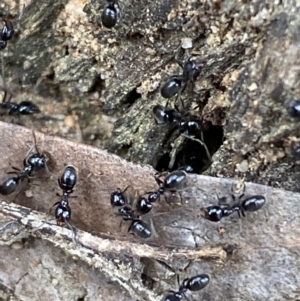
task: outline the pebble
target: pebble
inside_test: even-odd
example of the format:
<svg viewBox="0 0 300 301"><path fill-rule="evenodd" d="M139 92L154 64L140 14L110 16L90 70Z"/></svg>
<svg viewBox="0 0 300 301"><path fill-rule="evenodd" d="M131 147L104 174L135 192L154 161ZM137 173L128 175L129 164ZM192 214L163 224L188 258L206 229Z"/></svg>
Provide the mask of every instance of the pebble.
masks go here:
<svg viewBox="0 0 300 301"><path fill-rule="evenodd" d="M75 119L73 115L70 115L66 116L64 120L64 124L68 127L71 128L75 127L76 123Z"/></svg>
<svg viewBox="0 0 300 301"><path fill-rule="evenodd" d="M23 248L23 244L21 242L17 241L15 242L14 242L9 246L13 249L16 250L22 249Z"/></svg>
<svg viewBox="0 0 300 301"><path fill-rule="evenodd" d="M188 49L192 48L192 40L189 38L183 38L182 40L181 47L184 49Z"/></svg>
<svg viewBox="0 0 300 301"><path fill-rule="evenodd" d="M243 173L248 171L248 162L247 160L243 160L241 163L237 164L237 167L238 171Z"/></svg>

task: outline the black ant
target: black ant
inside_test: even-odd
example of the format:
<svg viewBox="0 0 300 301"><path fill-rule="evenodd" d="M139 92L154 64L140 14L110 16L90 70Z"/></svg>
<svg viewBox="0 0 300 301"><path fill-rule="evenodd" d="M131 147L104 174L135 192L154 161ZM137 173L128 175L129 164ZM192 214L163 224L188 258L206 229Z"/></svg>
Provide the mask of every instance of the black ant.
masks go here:
<svg viewBox="0 0 300 301"><path fill-rule="evenodd" d="M189 301L189 299L185 294L188 290L193 291L197 291L201 290L206 287L209 283L210 281L210 277L206 274L201 274L190 278L186 278L179 287L179 291L177 292L173 291L169 291L170 294L165 297L163 301L179 301L184 297ZM178 281L179 283L179 279L177 277Z"/></svg>
<svg viewBox="0 0 300 301"><path fill-rule="evenodd" d="M104 27L109 28L111 28L115 26L117 22L118 16L117 10L115 6L116 4L121 11L121 9L118 0L107 0L108 4L107 5L104 9L101 16L101 20Z"/></svg>
<svg viewBox="0 0 300 301"><path fill-rule="evenodd" d="M5 94L3 100L4 101L0 104L0 108L4 110L9 110L8 113L8 115L30 115L34 114L39 113L41 112L37 105L36 105L30 101L22 101L18 104L13 102L10 102L10 100L6 101L6 96L7 94L5 90Z"/></svg>
<svg viewBox="0 0 300 301"><path fill-rule="evenodd" d="M182 84L184 84L185 85L182 90L185 88L187 83L191 81L192 83L196 80L200 73L200 70L195 60L191 60L190 57L184 64L178 60L176 59L177 62L183 70L183 71L182 75L178 75L170 76L168 80L162 85L161 90L161 96L164 98L169 99L176 95L181 89Z"/></svg>
<svg viewBox="0 0 300 301"><path fill-rule="evenodd" d="M120 188L117 188L117 190L111 193L110 200L112 208L113 207L122 207L126 205L127 204L127 200L124 194L130 186L129 184L122 192ZM152 207L152 204L145 198L139 198L135 205L135 209L141 214L146 214L151 211Z"/></svg>
<svg viewBox="0 0 300 301"><path fill-rule="evenodd" d="M177 170L182 170L186 172L187 173L194 173L194 169L191 165L187 164L186 165L178 167Z"/></svg>
<svg viewBox="0 0 300 301"><path fill-rule="evenodd" d="M4 50L5 49L7 45L7 41L11 39L13 37L14 33L14 28L12 22L8 20L4 20L4 27L3 27L1 32L0 33L0 50Z"/></svg>
<svg viewBox="0 0 300 301"><path fill-rule="evenodd" d="M300 117L300 101L298 100L291 100L287 105L287 107L286 108L288 113L291 117L298 118Z"/></svg>
<svg viewBox="0 0 300 301"><path fill-rule="evenodd" d="M111 193L110 200L112 208L113 207L118 206L116 207L121 207L127 204L127 200L124 194L130 186L129 184L122 192L118 187L117 190Z"/></svg>
<svg viewBox="0 0 300 301"><path fill-rule="evenodd" d="M148 199L148 204L150 201L150 203L158 201L160 198L160 196L164 194L166 190L172 191L184 181L186 177L186 172L182 170L176 170L172 172L165 178L164 182L158 178L160 177L156 177L157 182L160 186L158 190L153 192L148 192L145 194L149 194Z"/></svg>
<svg viewBox="0 0 300 301"><path fill-rule="evenodd" d="M143 197L142 197L138 199L135 205L136 211L139 213L143 215L148 213L152 210L152 206L151 202L147 199Z"/></svg>
<svg viewBox="0 0 300 301"><path fill-rule="evenodd" d="M59 225L67 224L73 231L73 228L69 225L68 220L70 220L71 216L71 209L69 205L69 198L74 198L77 196L70 196L71 193L73 193L73 189L76 184L77 180L77 172L74 166L70 165L66 166L62 174L60 179L58 179L58 183L63 192L62 195L56 194L61 197L60 201L55 203L50 210L54 207L57 206L55 210L55 215L57 222L58 226Z"/></svg>
<svg viewBox="0 0 300 301"><path fill-rule="evenodd" d="M1 110L8 110L8 115L30 115L34 114L39 113L41 112L37 105L36 105L30 101L21 101L19 104L14 102L10 102L13 96L8 94L5 81L4 70L3 61L2 64L2 75L3 79L4 87L3 86L4 96L2 102L0 105Z"/></svg>
<svg viewBox="0 0 300 301"><path fill-rule="evenodd" d="M141 238L145 239L151 237L152 233L148 225L137 217L134 212L131 208L127 206L120 207L117 214L122 216L124 221L131 221L131 223L128 229L128 232L130 232Z"/></svg>
<svg viewBox="0 0 300 301"><path fill-rule="evenodd" d="M186 120L180 113L177 108L176 109L168 109L160 105L153 106L153 114L157 123L160 124L174 124L179 130L182 136L188 139L190 139L199 143L204 147L209 161L211 161L211 156L209 151L206 145L203 141L204 141L203 132L203 123L201 119L196 119ZM192 137L198 135L199 133L201 137L201 140L196 138Z"/></svg>
<svg viewBox="0 0 300 301"><path fill-rule="evenodd" d="M21 101L19 104L14 102L10 102L13 96L8 94L7 91L4 72L4 64L2 60L2 68L3 88L4 94L2 102L0 105L1 110L8 110L8 115L30 115L34 114L39 113L41 112L37 105L36 105L30 101Z"/></svg>
<svg viewBox="0 0 300 301"><path fill-rule="evenodd" d="M11 167L17 171L8 172L8 174L17 174L17 176L9 178L0 185L0 194L4 195L8 195L15 192L19 189L21 189L20 183L26 178L28 179L28 182L30 182L29 178L32 177L33 172L37 172L42 169L46 169L47 172L49 172L46 162L47 162L46 156L39 151L36 144L36 137L33 131L34 142L34 146L37 152L31 155L32 147L28 152L23 162L23 169L19 169L15 167Z"/></svg>
<svg viewBox="0 0 300 301"><path fill-rule="evenodd" d="M239 197L239 202L234 204L231 206L223 202L227 200L225 198L219 199L220 206L216 205L203 208L204 212L204 217L209 220L216 222L220 221L224 217L231 216L234 212L238 212L239 218L241 214L245 218L245 212L253 212L258 210L262 208L266 201L265 197L260 195L255 195L250 197L243 200L240 205L240 201L244 194ZM235 201L234 195L232 195L233 200Z"/></svg>
<svg viewBox="0 0 300 301"><path fill-rule="evenodd" d="M142 221L140 220L138 215L135 215L134 211L128 206L126 206L127 200L124 194L130 186L129 184L123 191L119 188L115 191L111 193L110 200L112 207L119 207L117 215L121 215L125 221L130 220L132 222L127 232L131 232L138 236L142 238L147 238L151 236L151 231L147 225ZM152 204L148 200L144 198L140 198L136 204L136 210L141 214L145 214L149 212L152 208Z"/></svg>

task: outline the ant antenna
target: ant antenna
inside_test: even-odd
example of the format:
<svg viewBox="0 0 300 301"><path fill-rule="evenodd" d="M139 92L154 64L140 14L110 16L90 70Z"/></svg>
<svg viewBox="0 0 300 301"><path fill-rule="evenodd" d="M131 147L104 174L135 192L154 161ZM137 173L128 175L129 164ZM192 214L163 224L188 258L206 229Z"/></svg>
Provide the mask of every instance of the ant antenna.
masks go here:
<svg viewBox="0 0 300 301"><path fill-rule="evenodd" d="M35 132L36 131L32 130L33 139L34 143L34 147L35 147L37 153L40 154L40 152L37 146L37 141L36 137Z"/></svg>

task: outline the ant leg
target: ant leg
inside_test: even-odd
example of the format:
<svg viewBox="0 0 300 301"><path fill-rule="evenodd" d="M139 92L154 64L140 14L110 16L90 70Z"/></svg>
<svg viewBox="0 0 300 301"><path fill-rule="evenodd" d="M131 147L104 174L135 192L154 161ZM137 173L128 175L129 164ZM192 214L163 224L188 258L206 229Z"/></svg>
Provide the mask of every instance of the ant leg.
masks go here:
<svg viewBox="0 0 300 301"><path fill-rule="evenodd" d="M167 108L169 104L170 99L167 99L167 104L166 102L165 108Z"/></svg>
<svg viewBox="0 0 300 301"><path fill-rule="evenodd" d="M132 221L127 231L127 233L131 233L129 234L136 236L136 235L134 232L130 232L132 228L133 221Z"/></svg>
<svg viewBox="0 0 300 301"><path fill-rule="evenodd" d="M187 301L191 301L190 300L185 294L184 292L183 295Z"/></svg>
<svg viewBox="0 0 300 301"><path fill-rule="evenodd" d="M164 184L163 183L163 181L159 178L160 176L161 178L162 174L158 177L156 176L155 175L155 179L158 185Z"/></svg>
<svg viewBox="0 0 300 301"><path fill-rule="evenodd" d="M50 214L52 209L54 209L52 208L60 204L60 201L59 201L57 202L49 209L48 214Z"/></svg>
<svg viewBox="0 0 300 301"><path fill-rule="evenodd" d="M15 192L16 192L16 194L13 201L15 201L17 197L21 191L21 189L23 185L22 181L18 186L18 187Z"/></svg>
<svg viewBox="0 0 300 301"><path fill-rule="evenodd" d="M17 171L20 172L20 169L16 167L12 166L12 170L13 169Z"/></svg>
<svg viewBox="0 0 300 301"><path fill-rule="evenodd" d="M54 174L49 170L48 164L47 166L47 162L45 162L45 170L48 175Z"/></svg>
<svg viewBox="0 0 300 301"><path fill-rule="evenodd" d="M185 106L181 97L182 92L183 93L187 86L187 84L184 84L184 85L179 91L176 97L175 103L175 105L178 100L179 99L180 99L183 110L185 110Z"/></svg>
<svg viewBox="0 0 300 301"><path fill-rule="evenodd" d="M224 205L228 206L226 197L221 197L221 199L217 193L216 194L218 200L218 204L221 206Z"/></svg>
<svg viewBox="0 0 300 301"><path fill-rule="evenodd" d="M165 193L164 196L164 197L167 204L169 205L171 202L169 202L167 197Z"/></svg>
<svg viewBox="0 0 300 301"><path fill-rule="evenodd" d="M5 173L7 174L18 174L18 172L14 171L10 171L10 172Z"/></svg>
<svg viewBox="0 0 300 301"><path fill-rule="evenodd" d="M156 180L158 184L162 184L163 182L164 181L160 180L161 177L166 175L170 172L168 171L165 171L161 172L157 172L155 175L155 180Z"/></svg>
<svg viewBox="0 0 300 301"><path fill-rule="evenodd" d="M77 231L76 227L72 226L71 226L69 222L65 220L65 224L66 223L68 228L72 231L72 241L75 246L77 245L77 240L76 235L77 237Z"/></svg>
<svg viewBox="0 0 300 301"><path fill-rule="evenodd" d="M232 182L231 189L231 197L234 204L236 202L235 198L234 187L233 189L234 184Z"/></svg>
<svg viewBox="0 0 300 301"><path fill-rule="evenodd" d="M174 107L176 111L180 114L180 112L178 107L175 103L174 106Z"/></svg>
<svg viewBox="0 0 300 301"><path fill-rule="evenodd" d="M237 211L238 213L239 218L241 218L241 214L244 218L245 216L245 214L244 210L241 209Z"/></svg>
<svg viewBox="0 0 300 301"><path fill-rule="evenodd" d="M180 45L177 50L174 57L175 60L182 69L184 69L184 64L182 60L179 60L179 57L183 55L180 55L182 50L182 46Z"/></svg>
<svg viewBox="0 0 300 301"><path fill-rule="evenodd" d="M189 134L182 133L181 135L186 138L199 143L204 147L208 158L211 163L212 161L212 159L208 149L205 143L199 139L194 138L188 135Z"/></svg>

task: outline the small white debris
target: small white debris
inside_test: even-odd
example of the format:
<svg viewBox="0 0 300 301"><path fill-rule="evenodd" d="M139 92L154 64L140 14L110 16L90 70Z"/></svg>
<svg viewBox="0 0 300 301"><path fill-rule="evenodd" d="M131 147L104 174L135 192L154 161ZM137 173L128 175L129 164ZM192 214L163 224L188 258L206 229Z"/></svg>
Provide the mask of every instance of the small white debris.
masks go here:
<svg viewBox="0 0 300 301"><path fill-rule="evenodd" d="M192 39L188 38L183 38L182 40L181 47L184 49L188 49L192 48L193 44L192 43Z"/></svg>
<svg viewBox="0 0 300 301"><path fill-rule="evenodd" d="M243 173L248 171L248 162L247 160L243 160L241 163L237 164L237 167L238 171Z"/></svg>

